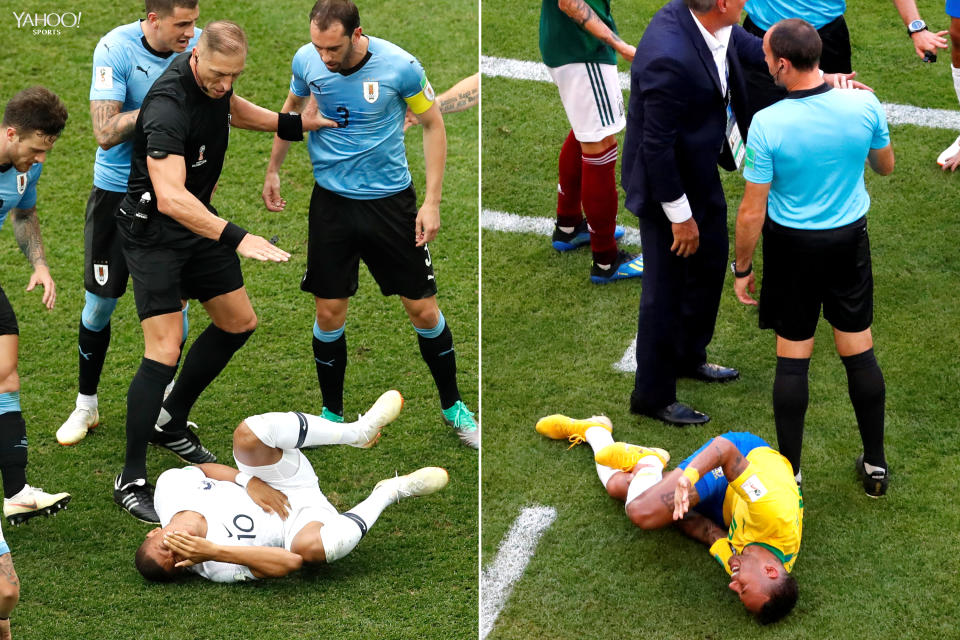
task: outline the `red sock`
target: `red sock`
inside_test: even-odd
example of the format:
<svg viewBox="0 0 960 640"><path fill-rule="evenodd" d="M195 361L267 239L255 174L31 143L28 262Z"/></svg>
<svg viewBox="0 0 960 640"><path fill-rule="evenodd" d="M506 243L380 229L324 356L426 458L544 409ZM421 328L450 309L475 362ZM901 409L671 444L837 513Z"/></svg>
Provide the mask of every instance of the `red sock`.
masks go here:
<svg viewBox="0 0 960 640"><path fill-rule="evenodd" d="M582 219L581 206L581 148L571 129L562 147L559 158L559 185L557 203L557 225L564 227L574 227L580 224Z"/></svg>
<svg viewBox="0 0 960 640"><path fill-rule="evenodd" d="M582 154L582 195L583 209L590 228L591 246L595 261L600 264L610 264L617 256L617 246L614 236L616 217L618 210L618 194L616 184L615 171L617 156L617 145L615 141L612 146L597 154Z"/></svg>

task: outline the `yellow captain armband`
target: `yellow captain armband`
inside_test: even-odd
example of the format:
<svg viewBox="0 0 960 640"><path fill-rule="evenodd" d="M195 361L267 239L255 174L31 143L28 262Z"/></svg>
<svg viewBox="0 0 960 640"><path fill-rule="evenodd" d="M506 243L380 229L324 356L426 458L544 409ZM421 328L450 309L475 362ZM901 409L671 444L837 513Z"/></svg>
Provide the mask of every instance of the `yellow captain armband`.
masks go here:
<svg viewBox="0 0 960 640"><path fill-rule="evenodd" d="M689 466L684 470L682 475L690 480L691 486L696 484L700 478L700 474L696 469L691 466Z"/></svg>
<svg viewBox="0 0 960 640"><path fill-rule="evenodd" d="M421 83L421 91L413 96L404 99L407 104L413 113L418 115L423 113L431 107L436 97L433 89L428 80L424 77Z"/></svg>

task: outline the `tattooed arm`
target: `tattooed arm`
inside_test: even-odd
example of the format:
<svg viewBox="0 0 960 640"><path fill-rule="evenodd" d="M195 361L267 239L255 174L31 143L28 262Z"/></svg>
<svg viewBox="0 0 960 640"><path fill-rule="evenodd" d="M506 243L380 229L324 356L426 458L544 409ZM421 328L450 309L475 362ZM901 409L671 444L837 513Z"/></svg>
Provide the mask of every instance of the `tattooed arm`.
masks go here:
<svg viewBox="0 0 960 640"><path fill-rule="evenodd" d="M635 54L635 47L626 43L607 25L603 22L585 0L558 0L558 7L581 27L580 28L612 47L627 61L632 61Z"/></svg>
<svg viewBox="0 0 960 640"><path fill-rule="evenodd" d="M94 132L97 143L102 149L106 150L129 139L133 134L140 109L121 113L122 102L112 100L93 100L89 103Z"/></svg>
<svg viewBox="0 0 960 640"><path fill-rule="evenodd" d="M7 552L0 556L0 617L6 618L0 621L0 640L7 640L11 639L9 615L19 601L20 587L19 579L13 566L11 553Z"/></svg>
<svg viewBox="0 0 960 640"><path fill-rule="evenodd" d="M34 269L26 290L31 291L39 284L45 290L41 301L49 310L54 307L56 295L55 285L45 260L45 255L38 218L36 214L36 206L26 209L12 209L14 233L15 238L21 250Z"/></svg>
<svg viewBox="0 0 960 640"><path fill-rule="evenodd" d="M444 92L438 95L435 102L439 107L441 114L452 113L462 111L477 105L480 97L480 73L478 72L461 80ZM406 113L404 125L404 132L411 126L416 126L420 124L420 120L408 106Z"/></svg>
<svg viewBox="0 0 960 640"><path fill-rule="evenodd" d="M695 512L691 512L685 513L684 517L676 522L677 527L686 535L691 538L702 543L709 548L718 540L722 539L727 537L727 531L723 530L711 520Z"/></svg>

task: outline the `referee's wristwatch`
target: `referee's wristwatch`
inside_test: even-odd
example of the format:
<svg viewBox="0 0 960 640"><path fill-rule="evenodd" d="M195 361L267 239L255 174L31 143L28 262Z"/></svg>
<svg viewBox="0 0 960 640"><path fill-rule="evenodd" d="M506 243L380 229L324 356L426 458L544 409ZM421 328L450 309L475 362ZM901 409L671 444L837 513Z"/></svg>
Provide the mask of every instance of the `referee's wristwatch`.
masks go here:
<svg viewBox="0 0 960 640"><path fill-rule="evenodd" d="M926 24L922 19L918 19L913 21L909 24L907 28L908 36L912 36L914 34L928 29Z"/></svg>
<svg viewBox="0 0 960 640"><path fill-rule="evenodd" d="M750 275L753 271L752 267L752 263L743 271L737 271L736 260L733 260L730 265L731 270L735 277L736 278L744 278Z"/></svg>

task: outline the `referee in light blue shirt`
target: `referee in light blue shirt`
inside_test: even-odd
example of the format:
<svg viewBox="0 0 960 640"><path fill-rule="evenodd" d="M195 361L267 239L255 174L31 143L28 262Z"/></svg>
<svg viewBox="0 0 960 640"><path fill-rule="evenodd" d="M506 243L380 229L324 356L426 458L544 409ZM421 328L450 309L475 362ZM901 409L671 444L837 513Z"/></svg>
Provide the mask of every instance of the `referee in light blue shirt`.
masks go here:
<svg viewBox="0 0 960 640"><path fill-rule="evenodd" d="M752 259L762 228L765 273L760 299L760 328L773 328L777 336L777 361L773 399L779 450L790 460L799 483L804 414L809 400L807 374L821 307L825 318L833 327L837 350L846 368L850 398L856 414L865 453L855 462L867 494L876 497L886 493L888 477L883 445L885 390L883 376L874 355L871 327L873 315L873 280L865 214L871 204L863 180L865 160L876 173L888 176L895 166L885 114L872 92L831 88L822 81L818 67L822 41L813 26L799 18L777 22L764 37L763 48L770 75L788 92L786 98L756 114L748 136L744 176L747 182L736 225L735 293L742 304L758 304L747 292L755 290Z"/></svg>

